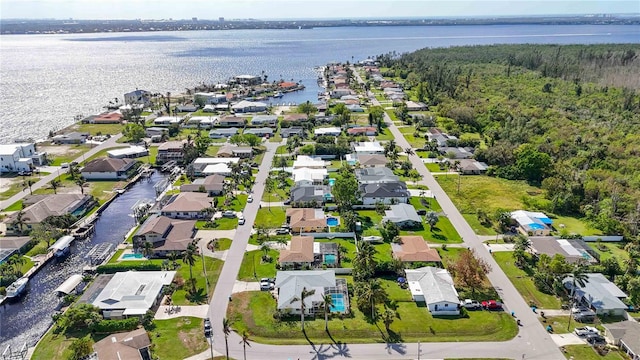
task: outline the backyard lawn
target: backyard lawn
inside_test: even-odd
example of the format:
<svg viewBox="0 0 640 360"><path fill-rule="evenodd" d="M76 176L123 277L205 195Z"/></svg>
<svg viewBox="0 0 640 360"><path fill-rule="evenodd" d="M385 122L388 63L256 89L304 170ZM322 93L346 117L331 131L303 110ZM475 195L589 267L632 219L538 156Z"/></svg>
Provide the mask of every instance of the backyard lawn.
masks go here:
<svg viewBox="0 0 640 360"><path fill-rule="evenodd" d="M532 276L521 269L515 266L511 252L494 252L493 255L496 261L519 292L528 304L532 303L536 304L538 308L545 309L561 309L561 300L552 295L540 292L536 287L532 279Z"/></svg>
<svg viewBox="0 0 640 360"><path fill-rule="evenodd" d="M504 313L483 311L469 312L469 317L457 318L445 317L433 318L425 307L416 305L411 299L410 293L398 287L394 281L383 280L383 285L396 305L397 317L390 327L394 340L399 342L472 341L498 341L512 339L517 332L517 327L510 315ZM273 318L276 307L276 301L268 292L246 292L235 295L234 300L230 305L228 317L232 321L234 329L239 332L246 330L254 341L273 344L308 344L300 329L299 317L295 316L278 321ZM383 342L388 336L381 321L372 324L365 315L353 305L351 305L352 316L334 317L329 321L329 332L334 340L349 343ZM305 319L305 328L308 338L316 344L333 342L324 329L325 325L324 319L321 315L314 319ZM355 298L350 298L351 304L355 304Z"/></svg>
<svg viewBox="0 0 640 360"><path fill-rule="evenodd" d="M264 207L258 210L258 211L255 223L255 227L263 226L269 228L278 228L285 222L286 218L286 212L283 207Z"/></svg>
<svg viewBox="0 0 640 360"><path fill-rule="evenodd" d="M149 334L152 342L153 355L160 359L183 359L202 352L208 348L208 343L202 331L204 320L199 318L191 317L181 317L167 320L158 320L154 321L155 327Z"/></svg>
<svg viewBox="0 0 640 360"><path fill-rule="evenodd" d="M271 258L271 262L263 262L262 259L264 252L260 250L256 250L245 252L238 275L238 280L245 281L256 281L261 278L266 277L273 278L276 274L276 266L279 256L279 251L272 249L267 253Z"/></svg>

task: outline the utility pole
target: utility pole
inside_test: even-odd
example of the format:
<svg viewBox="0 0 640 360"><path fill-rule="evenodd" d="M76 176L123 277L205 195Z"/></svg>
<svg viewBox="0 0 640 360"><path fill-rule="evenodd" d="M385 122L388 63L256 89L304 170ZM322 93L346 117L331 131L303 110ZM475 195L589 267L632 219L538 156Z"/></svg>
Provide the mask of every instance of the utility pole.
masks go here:
<svg viewBox="0 0 640 360"><path fill-rule="evenodd" d="M421 344L419 340L418 342L418 347L417 356L417 360L420 360L421 348Z"/></svg>

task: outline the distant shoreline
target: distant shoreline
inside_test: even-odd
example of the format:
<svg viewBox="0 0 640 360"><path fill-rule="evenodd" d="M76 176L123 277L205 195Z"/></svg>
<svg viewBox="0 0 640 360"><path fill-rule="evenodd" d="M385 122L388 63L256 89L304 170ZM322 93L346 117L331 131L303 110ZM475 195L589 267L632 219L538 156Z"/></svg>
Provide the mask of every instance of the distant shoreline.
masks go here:
<svg viewBox="0 0 640 360"><path fill-rule="evenodd" d="M250 20L201 20L196 18L185 20L90 20L6 19L0 20L0 34L56 34L79 33L125 33L138 32L183 31L263 29L276 30L309 29L325 27L368 27L391 26L454 26L487 25L640 25L640 16L601 15L595 16L584 16L558 16L476 18L423 19L335 20L285 20L273 21L248 19Z"/></svg>

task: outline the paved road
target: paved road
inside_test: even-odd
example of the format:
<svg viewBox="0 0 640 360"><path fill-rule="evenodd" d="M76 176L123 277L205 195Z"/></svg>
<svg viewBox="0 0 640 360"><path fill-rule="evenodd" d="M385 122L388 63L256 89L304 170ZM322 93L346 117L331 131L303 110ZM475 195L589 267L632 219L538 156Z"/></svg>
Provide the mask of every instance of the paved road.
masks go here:
<svg viewBox="0 0 640 360"><path fill-rule="evenodd" d="M90 157L102 150L109 148L123 145L116 142L119 138L123 137L121 133L113 136L111 138L101 144L94 147L74 160L73 161L80 163L85 159ZM58 170L43 177L37 182L33 184L31 190L34 191L47 185L52 180L62 174L67 173L68 169L59 168ZM29 194L29 188L20 192L8 199L0 202L0 210L5 208L22 199Z"/></svg>

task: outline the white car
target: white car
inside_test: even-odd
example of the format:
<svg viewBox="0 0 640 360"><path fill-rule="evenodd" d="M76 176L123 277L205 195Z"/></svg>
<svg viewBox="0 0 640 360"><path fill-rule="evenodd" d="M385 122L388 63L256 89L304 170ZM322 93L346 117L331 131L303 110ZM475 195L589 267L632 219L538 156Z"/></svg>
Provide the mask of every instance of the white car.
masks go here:
<svg viewBox="0 0 640 360"><path fill-rule="evenodd" d="M238 216L238 224L240 225L244 225L245 223L245 219L242 213L239 213Z"/></svg>
<svg viewBox="0 0 640 360"><path fill-rule="evenodd" d="M579 336L598 335L600 334L599 330L594 327L588 326L583 326L585 327L575 328L574 333Z"/></svg>
<svg viewBox="0 0 640 360"><path fill-rule="evenodd" d="M479 309L482 307L480 303L478 301L470 299L467 299L461 302L461 306L462 306L468 309L472 309L474 310Z"/></svg>
<svg viewBox="0 0 640 360"><path fill-rule="evenodd" d="M253 200L252 195L249 195L247 199L248 204L249 203L253 202Z"/></svg>

